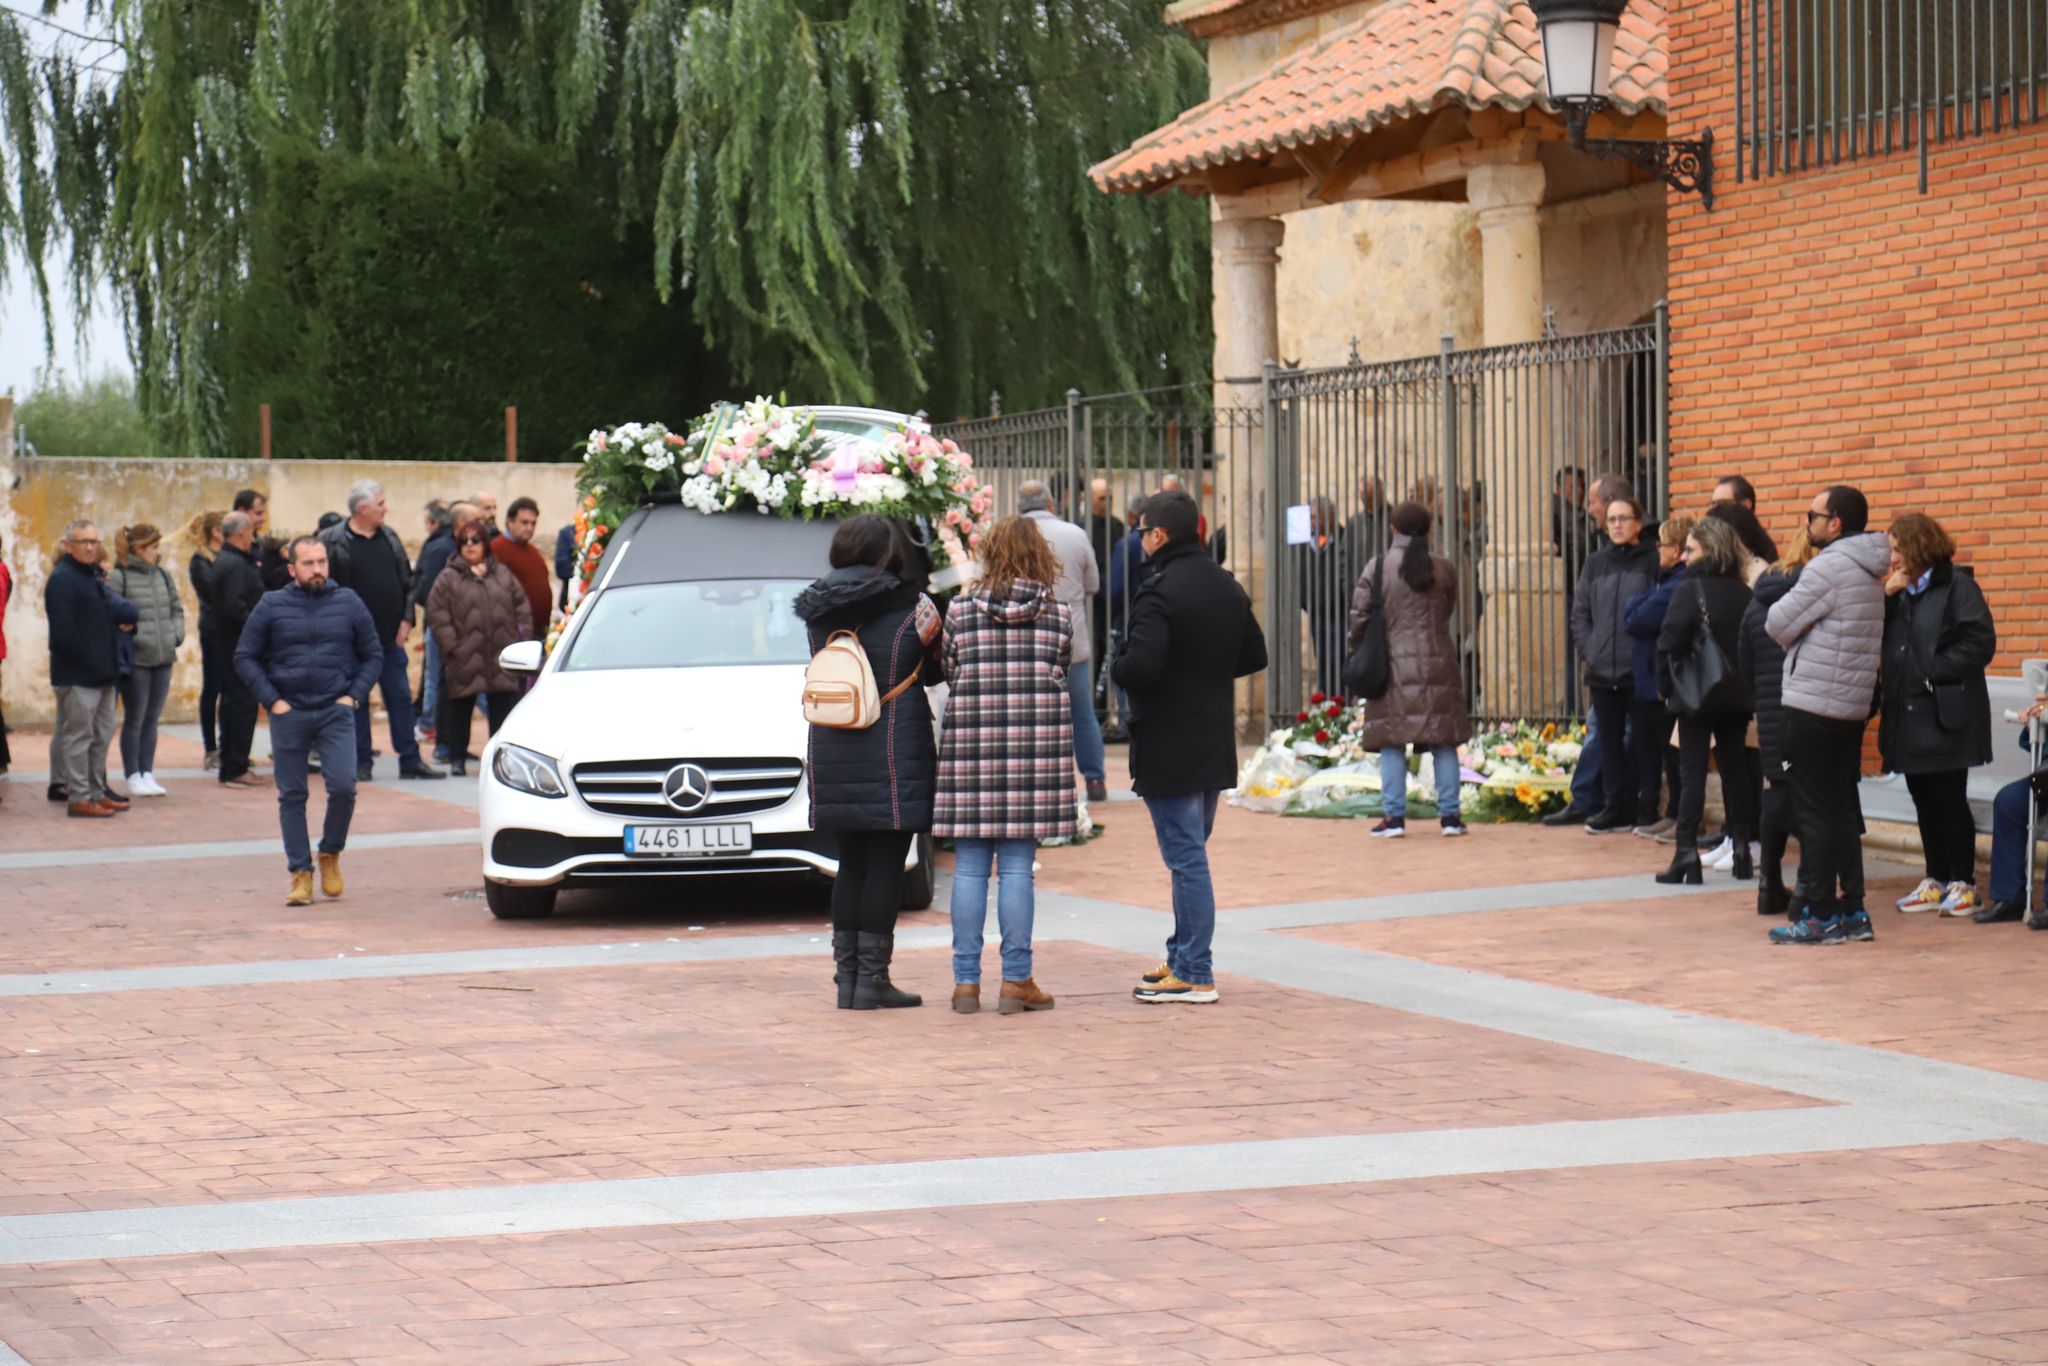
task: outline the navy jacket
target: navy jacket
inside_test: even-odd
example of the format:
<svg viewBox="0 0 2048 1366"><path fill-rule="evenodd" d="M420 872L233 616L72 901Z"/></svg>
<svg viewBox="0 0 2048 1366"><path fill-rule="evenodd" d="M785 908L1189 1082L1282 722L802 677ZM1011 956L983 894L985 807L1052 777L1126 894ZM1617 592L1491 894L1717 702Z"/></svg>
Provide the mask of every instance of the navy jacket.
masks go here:
<svg viewBox="0 0 2048 1366"><path fill-rule="evenodd" d="M1754 586L1752 600L1743 617L1738 661L1751 686L1764 776L1775 783L1785 777L1782 686L1785 650L1770 637L1766 624L1770 608L1788 592L1801 573L1799 566L1787 571L1774 569L1765 573Z"/></svg>
<svg viewBox="0 0 2048 1366"><path fill-rule="evenodd" d="M383 650L368 608L352 590L330 586L313 593L295 584L263 595L243 628L234 658L237 675L266 709L280 698L296 709L329 705L345 694L364 706L383 665Z"/></svg>
<svg viewBox="0 0 2048 1366"><path fill-rule="evenodd" d="M1656 659L1656 642L1664 622L1672 597L1685 573L1683 564L1662 572L1655 586L1633 596L1625 607L1624 629L1631 641L1631 659L1636 699L1647 701L1659 697Z"/></svg>
<svg viewBox="0 0 2048 1366"><path fill-rule="evenodd" d="M98 574L67 553L61 556L45 583L45 611L49 632L49 650L52 687L103 687L115 684L119 675L115 637L117 621L112 592L105 590Z"/></svg>
<svg viewBox="0 0 2048 1366"><path fill-rule="evenodd" d="M423 544L415 570L412 591L409 601L411 607L424 611L433 586L453 556L456 548L453 527L443 526L436 528Z"/></svg>
<svg viewBox="0 0 2048 1366"><path fill-rule="evenodd" d="M576 540L574 523L564 526L558 531L554 552L554 571L559 582L557 605L559 609L566 611L568 586L576 567Z"/></svg>

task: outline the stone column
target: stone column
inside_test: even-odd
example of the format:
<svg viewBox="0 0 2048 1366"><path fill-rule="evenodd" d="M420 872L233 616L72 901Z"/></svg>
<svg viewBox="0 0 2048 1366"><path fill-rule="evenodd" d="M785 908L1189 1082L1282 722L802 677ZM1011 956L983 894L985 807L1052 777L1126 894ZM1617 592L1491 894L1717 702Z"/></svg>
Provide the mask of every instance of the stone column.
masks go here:
<svg viewBox="0 0 2048 1366"><path fill-rule="evenodd" d="M1460 452L1461 481L1483 479L1487 542L1473 581L1485 589L1484 616L1475 622L1480 708L1489 713L1547 711L1563 703L1562 640L1549 639L1564 628L1562 564L1551 552L1548 535L1550 473L1545 460L1558 444L1544 436L1553 417L1548 386L1537 384L1520 391L1508 388L1481 389L1480 404L1490 408L1527 402L1540 412L1482 412L1478 426L1489 434L1479 450ZM1483 253L1484 343L1491 347L1539 340L1543 334L1543 266L1539 209L1546 185L1542 166L1526 163L1476 166L1467 176L1467 200L1477 208Z"/></svg>
<svg viewBox="0 0 2048 1366"><path fill-rule="evenodd" d="M1240 416L1227 421L1220 415L1229 410L1256 409L1262 397L1259 379L1268 360L1278 360L1277 269L1285 225L1278 218L1218 219L1212 222L1212 264L1214 348L1214 398L1219 414L1216 441L1214 524L1228 530L1227 565L1239 574L1262 621L1265 615L1266 551L1263 534L1266 512L1263 433ZM1240 683L1237 694L1239 733L1248 738L1263 738L1267 706L1264 675Z"/></svg>

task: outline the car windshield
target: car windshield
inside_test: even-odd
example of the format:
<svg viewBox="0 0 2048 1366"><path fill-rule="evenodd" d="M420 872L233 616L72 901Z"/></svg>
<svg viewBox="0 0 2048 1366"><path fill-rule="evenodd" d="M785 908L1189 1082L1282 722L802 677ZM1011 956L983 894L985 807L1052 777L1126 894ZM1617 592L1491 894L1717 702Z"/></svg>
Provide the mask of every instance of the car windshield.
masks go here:
<svg viewBox="0 0 2048 1366"><path fill-rule="evenodd" d="M902 421L887 421L847 415L817 416L814 420L814 430L828 436L849 436L868 442L880 442L902 428Z"/></svg>
<svg viewBox="0 0 2048 1366"><path fill-rule="evenodd" d="M577 632L561 668L566 671L806 663L810 656L805 628L794 612L794 601L808 584L795 580L722 580L625 586L606 591L584 609L589 615Z"/></svg>

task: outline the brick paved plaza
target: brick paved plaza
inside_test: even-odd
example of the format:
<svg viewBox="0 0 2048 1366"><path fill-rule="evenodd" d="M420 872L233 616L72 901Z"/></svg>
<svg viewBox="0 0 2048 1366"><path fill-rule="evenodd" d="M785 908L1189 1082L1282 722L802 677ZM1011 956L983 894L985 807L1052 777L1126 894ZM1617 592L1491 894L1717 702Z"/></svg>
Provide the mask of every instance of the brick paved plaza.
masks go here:
<svg viewBox="0 0 2048 1366"><path fill-rule="evenodd" d="M173 795L106 822L69 821L41 796L40 737L16 735L17 772L0 808L0 888L10 936L0 977L0 1362L1262 1362L1943 1362L2048 1361L2048 1014L2035 965L2048 935L1882 912L1875 945L1770 949L1748 885L1657 888L1658 845L1519 826L1375 845L1362 825L1224 812L1217 836L1219 1006L1141 1008L1128 993L1165 934L1166 884L1141 807L1112 801L1101 842L1043 855L1037 978L1060 999L1052 1014L953 1016L944 915L905 916L897 973L925 1010L837 1012L818 895L709 882L680 894L570 893L552 921L494 922L478 894L473 781L365 788L342 901L288 910L271 793L218 791L190 740L166 740L161 774ZM1908 885L1907 870L1875 864L1874 897Z"/></svg>

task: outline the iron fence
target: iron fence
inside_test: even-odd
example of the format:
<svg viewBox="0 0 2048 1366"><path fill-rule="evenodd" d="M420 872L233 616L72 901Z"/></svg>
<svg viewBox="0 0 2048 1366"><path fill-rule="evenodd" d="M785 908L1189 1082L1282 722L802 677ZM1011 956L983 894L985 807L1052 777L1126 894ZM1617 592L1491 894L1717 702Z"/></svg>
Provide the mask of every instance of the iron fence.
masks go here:
<svg viewBox="0 0 2048 1366"><path fill-rule="evenodd" d="M1492 348L1456 351L1447 337L1437 356L1301 370L1270 368L1262 378L1088 397L1072 391L1065 406L938 425L970 451L1002 510L1014 509L1023 482L1044 481L1056 512L1089 531L1102 583L1090 622L1098 703L1113 732L1123 710L1104 674L1136 585L1138 553L1128 534L1134 502L1177 480L1202 509L1204 542L1259 603L1269 640L1270 669L1240 696L1247 731L1291 720L1314 692L1340 695L1343 649L1353 588L1390 539L1389 515L1402 500L1422 501L1439 519L1434 541L1459 575L1459 610L1453 623L1468 704L1476 721L1566 718L1582 709L1568 629L1571 592L1595 532L1583 505L1592 480L1609 472L1627 476L1656 517L1667 500L1667 320L1661 304L1652 321L1634 327Z"/></svg>

